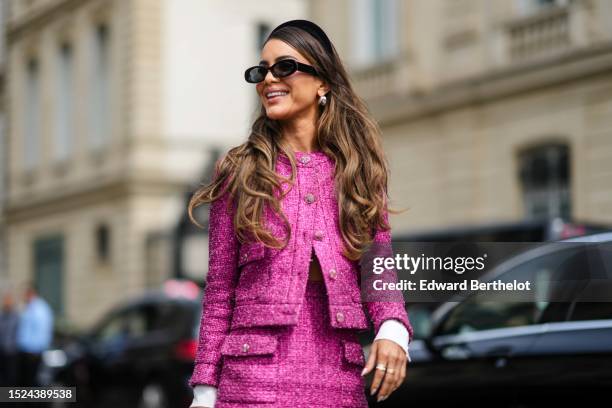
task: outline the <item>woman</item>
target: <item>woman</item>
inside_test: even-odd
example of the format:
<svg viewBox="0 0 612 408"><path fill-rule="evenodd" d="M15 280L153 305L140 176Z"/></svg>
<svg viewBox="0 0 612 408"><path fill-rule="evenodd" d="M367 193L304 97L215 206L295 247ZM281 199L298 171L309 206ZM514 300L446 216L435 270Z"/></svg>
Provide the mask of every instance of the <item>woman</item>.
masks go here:
<svg viewBox="0 0 612 408"><path fill-rule="evenodd" d="M362 102L354 93L337 52L320 26L305 20L291 20L273 29L263 46L260 64L245 71L246 81L254 84L263 104L247 142L232 149L217 163L213 183L196 191L188 207L191 220L193 207L211 202L209 222L209 263L194 373L189 381L196 395L191 407L226 408L251 407L367 407L364 376L375 368L370 394L378 393L378 400L386 399L404 380L412 330L401 295L393 301L361 302L359 262L370 244L391 242L386 204L387 170L378 129ZM369 328L366 311L377 333L366 364L356 332Z"/></svg>

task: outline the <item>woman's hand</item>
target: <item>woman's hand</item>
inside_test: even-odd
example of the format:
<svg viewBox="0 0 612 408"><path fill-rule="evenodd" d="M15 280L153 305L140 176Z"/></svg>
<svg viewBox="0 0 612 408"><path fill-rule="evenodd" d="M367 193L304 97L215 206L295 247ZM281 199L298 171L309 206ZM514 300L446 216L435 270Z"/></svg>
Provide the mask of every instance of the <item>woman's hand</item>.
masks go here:
<svg viewBox="0 0 612 408"><path fill-rule="evenodd" d="M403 383L406 375L406 362L407 360L406 353L396 342L386 339L378 339L373 342L368 360L361 375L365 375L375 368L375 374L371 386L371 395L373 395L379 387L377 402L384 400Z"/></svg>

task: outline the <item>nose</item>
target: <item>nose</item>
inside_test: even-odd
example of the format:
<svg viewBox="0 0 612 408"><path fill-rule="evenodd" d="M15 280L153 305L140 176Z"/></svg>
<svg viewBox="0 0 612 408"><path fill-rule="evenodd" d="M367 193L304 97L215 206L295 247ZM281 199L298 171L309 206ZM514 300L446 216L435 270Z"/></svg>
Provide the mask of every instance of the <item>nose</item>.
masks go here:
<svg viewBox="0 0 612 408"><path fill-rule="evenodd" d="M265 76L264 81L265 83L269 83L273 81L277 81L278 79L272 74L271 70L268 70Z"/></svg>

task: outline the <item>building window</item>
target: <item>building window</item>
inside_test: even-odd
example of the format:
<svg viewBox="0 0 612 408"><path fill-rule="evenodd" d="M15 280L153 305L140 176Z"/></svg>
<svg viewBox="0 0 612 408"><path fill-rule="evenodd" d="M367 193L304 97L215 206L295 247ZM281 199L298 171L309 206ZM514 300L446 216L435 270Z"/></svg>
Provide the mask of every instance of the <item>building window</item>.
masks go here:
<svg viewBox="0 0 612 408"><path fill-rule="evenodd" d="M523 200L527 217L532 218L546 218L561 217L566 220L570 220L571 212L569 153L568 145L563 144L548 144L525 150L519 154L520 180L522 186Z"/></svg>
<svg viewBox="0 0 612 408"><path fill-rule="evenodd" d="M271 25L264 22L258 22L256 28L256 41L255 47L257 58L255 61L259 61L259 55L264 45L264 43L270 33L272 29ZM257 92L253 92L254 106L261 106L261 100L259 95ZM252 63L248 66L255 65L257 63ZM255 114L259 113L255 110Z"/></svg>
<svg viewBox="0 0 612 408"><path fill-rule="evenodd" d="M354 65L369 65L395 56L399 51L399 29L398 20L401 16L398 0L355 0L354 7L350 8L352 15L350 19L353 25L351 38L354 42L352 46Z"/></svg>
<svg viewBox="0 0 612 408"><path fill-rule="evenodd" d="M64 294L63 290L64 286L64 269L65 265L64 254L64 238L60 235L54 236L42 237L35 240L33 244L34 258L34 279L40 295L48 302L54 313L58 316L63 316L64 312Z"/></svg>
<svg viewBox="0 0 612 408"><path fill-rule="evenodd" d="M90 107L89 130L91 146L96 149L106 144L109 138L110 122L110 43L109 30L107 24L101 23L95 26L92 35L90 66L90 98L89 105Z"/></svg>
<svg viewBox="0 0 612 408"><path fill-rule="evenodd" d="M271 26L269 24L262 22L261 22L257 24L257 40L256 49L258 53L263 48L264 42L269 34L271 30Z"/></svg>
<svg viewBox="0 0 612 408"><path fill-rule="evenodd" d="M543 10L553 6L566 6L569 4L569 0L515 0L516 4L519 14L524 16L537 13Z"/></svg>
<svg viewBox="0 0 612 408"><path fill-rule="evenodd" d="M40 105L40 80L39 63L35 58L31 58L27 63L26 74L23 123L24 131L24 165L27 170L32 170L36 165L39 159L40 145L40 122L41 118Z"/></svg>
<svg viewBox="0 0 612 408"><path fill-rule="evenodd" d="M73 141L73 102L74 98L73 81L73 50L71 44L62 43L57 52L56 71L57 78L56 83L57 89L56 93L57 97L55 105L55 158L59 160L64 160L69 157Z"/></svg>
<svg viewBox="0 0 612 408"><path fill-rule="evenodd" d="M110 231L108 225L102 224L96 228L96 249L97 259L99 263L105 263L109 261L110 255Z"/></svg>

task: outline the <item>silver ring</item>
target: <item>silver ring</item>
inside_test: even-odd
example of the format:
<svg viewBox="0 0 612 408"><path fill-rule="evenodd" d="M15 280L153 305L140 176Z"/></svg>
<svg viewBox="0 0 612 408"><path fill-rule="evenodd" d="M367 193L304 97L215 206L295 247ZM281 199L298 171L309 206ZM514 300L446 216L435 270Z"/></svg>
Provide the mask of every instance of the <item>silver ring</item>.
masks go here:
<svg viewBox="0 0 612 408"><path fill-rule="evenodd" d="M386 370L388 368L383 364L377 364L376 367L376 369L382 370Z"/></svg>

